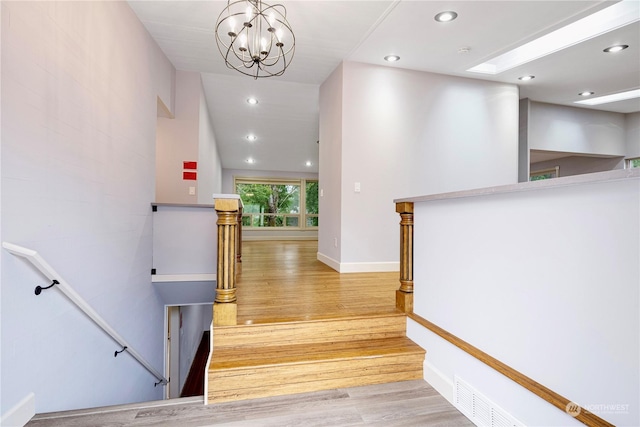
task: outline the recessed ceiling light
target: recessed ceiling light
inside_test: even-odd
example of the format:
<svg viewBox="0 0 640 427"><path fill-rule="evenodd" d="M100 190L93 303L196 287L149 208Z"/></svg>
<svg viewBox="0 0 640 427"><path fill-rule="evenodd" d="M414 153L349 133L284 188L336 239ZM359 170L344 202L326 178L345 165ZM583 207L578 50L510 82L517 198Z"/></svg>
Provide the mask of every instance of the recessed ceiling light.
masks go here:
<svg viewBox="0 0 640 427"><path fill-rule="evenodd" d="M309 167L312 166L312 162L310 161L306 161L305 166Z"/></svg>
<svg viewBox="0 0 640 427"><path fill-rule="evenodd" d="M251 104L249 105L254 105L258 104L258 100L255 98L252 97L247 99L247 103Z"/></svg>
<svg viewBox="0 0 640 427"><path fill-rule="evenodd" d="M613 45L615 46L611 46L604 49L603 52L609 53L613 53L621 51L628 48L630 46L626 45Z"/></svg>
<svg viewBox="0 0 640 427"><path fill-rule="evenodd" d="M399 61L400 57L397 55L388 55L384 57L384 60L388 62L395 62Z"/></svg>
<svg viewBox="0 0 640 427"><path fill-rule="evenodd" d="M437 14L434 18L437 22L448 22L452 21L456 19L458 15L456 12L452 11L445 11Z"/></svg>
<svg viewBox="0 0 640 427"><path fill-rule="evenodd" d="M531 80L535 78L535 76L531 75L527 75L517 78L522 81L527 81Z"/></svg>
<svg viewBox="0 0 640 427"><path fill-rule="evenodd" d="M466 71L495 75L537 59L564 49L635 22L637 22L640 9L640 2L633 0L618 2L608 7L554 31L469 69Z"/></svg>
<svg viewBox="0 0 640 427"><path fill-rule="evenodd" d="M592 95L595 93L592 91L584 91L579 93L580 96L586 96L584 97Z"/></svg>
<svg viewBox="0 0 640 427"><path fill-rule="evenodd" d="M576 101L573 103L588 105L597 105L636 98L640 98L640 89L633 90L602 96L583 100L581 101Z"/></svg>
<svg viewBox="0 0 640 427"><path fill-rule="evenodd" d="M254 141L258 139L257 138L255 135L251 134L250 134L246 136L246 139L250 141Z"/></svg>
<svg viewBox="0 0 640 427"><path fill-rule="evenodd" d="M252 158L248 158L247 160L246 158L246 162L250 164L254 164L255 162L256 161Z"/></svg>

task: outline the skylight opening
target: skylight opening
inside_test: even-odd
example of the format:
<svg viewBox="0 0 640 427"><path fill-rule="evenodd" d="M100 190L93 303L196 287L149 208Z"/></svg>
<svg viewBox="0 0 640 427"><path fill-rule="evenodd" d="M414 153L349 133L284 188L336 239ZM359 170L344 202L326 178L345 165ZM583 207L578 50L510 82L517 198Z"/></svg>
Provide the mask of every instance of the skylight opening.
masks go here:
<svg viewBox="0 0 640 427"><path fill-rule="evenodd" d="M526 63L566 48L640 20L640 3L636 0L623 0L617 3L521 46L467 70L471 72L489 74L498 74Z"/></svg>
<svg viewBox="0 0 640 427"><path fill-rule="evenodd" d="M591 106L620 101L632 99L636 98L640 98L640 89L637 89L598 97L596 97L578 101L573 102L577 104L589 105Z"/></svg>

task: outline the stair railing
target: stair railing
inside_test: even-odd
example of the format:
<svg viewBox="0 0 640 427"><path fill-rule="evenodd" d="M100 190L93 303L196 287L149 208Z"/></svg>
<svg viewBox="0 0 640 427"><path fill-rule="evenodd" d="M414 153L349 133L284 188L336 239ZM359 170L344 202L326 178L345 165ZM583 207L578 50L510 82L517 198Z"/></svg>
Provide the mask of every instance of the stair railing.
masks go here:
<svg viewBox="0 0 640 427"><path fill-rule="evenodd" d="M12 254L26 259L38 269L45 277L51 281L51 285L45 287L37 286L34 293L38 295L44 290L54 287L60 291L121 347L122 349L114 352L114 357L125 351L129 354L158 380L154 385L166 385L169 381L148 363L133 347L110 326L58 273L39 255L37 251L6 242L2 242L2 246Z"/></svg>

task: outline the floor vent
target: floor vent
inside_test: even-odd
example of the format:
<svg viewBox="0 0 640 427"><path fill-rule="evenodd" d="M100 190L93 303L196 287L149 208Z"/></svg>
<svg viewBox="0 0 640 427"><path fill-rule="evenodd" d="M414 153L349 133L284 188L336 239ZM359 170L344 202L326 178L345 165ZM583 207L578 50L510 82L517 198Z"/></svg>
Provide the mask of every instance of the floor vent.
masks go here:
<svg viewBox="0 0 640 427"><path fill-rule="evenodd" d="M488 427L521 427L525 425L518 421L472 387L467 383L461 380L459 377L455 376L454 391L454 405L477 426Z"/></svg>

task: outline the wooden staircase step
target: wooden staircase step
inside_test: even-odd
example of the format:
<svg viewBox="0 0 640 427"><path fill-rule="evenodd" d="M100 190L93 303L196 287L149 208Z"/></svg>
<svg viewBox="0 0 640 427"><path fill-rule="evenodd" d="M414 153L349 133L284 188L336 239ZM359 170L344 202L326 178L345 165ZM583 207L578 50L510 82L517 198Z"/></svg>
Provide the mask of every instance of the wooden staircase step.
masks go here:
<svg viewBox="0 0 640 427"><path fill-rule="evenodd" d="M253 348L245 347L215 349L208 371L208 402L212 403L323 390L334 388L349 387L423 378L422 366L426 352L406 337L393 338L353 341L328 342L312 345L286 345L278 347Z"/></svg>
<svg viewBox="0 0 640 427"><path fill-rule="evenodd" d="M229 347L252 347L281 346L287 344L313 344L325 342L352 341L359 341L363 340L402 337L406 335L406 316L399 312L385 314L304 321L230 326L214 328L214 348Z"/></svg>

